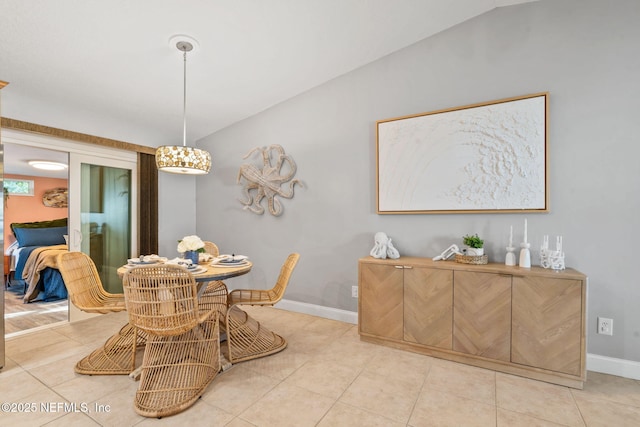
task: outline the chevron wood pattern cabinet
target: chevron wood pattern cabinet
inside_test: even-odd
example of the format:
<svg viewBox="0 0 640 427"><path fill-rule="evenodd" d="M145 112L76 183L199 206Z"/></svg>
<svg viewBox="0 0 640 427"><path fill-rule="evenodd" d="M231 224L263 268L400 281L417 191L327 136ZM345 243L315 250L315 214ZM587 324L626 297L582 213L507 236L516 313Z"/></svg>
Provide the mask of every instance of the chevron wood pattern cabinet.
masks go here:
<svg viewBox="0 0 640 427"><path fill-rule="evenodd" d="M362 266L361 271L362 280L359 290L359 299L362 315L360 320L362 331L376 336L394 339L402 339L403 335L403 270L389 266L377 264L367 264Z"/></svg>
<svg viewBox="0 0 640 427"><path fill-rule="evenodd" d="M511 354L511 276L493 273L466 271L454 271L454 292L453 349L460 352L509 362Z"/></svg>
<svg viewBox="0 0 640 427"><path fill-rule="evenodd" d="M367 257L359 259L359 332L362 340L495 370L581 389L586 379L586 312L587 276L572 269L556 272L538 267L525 269L498 264L472 265L414 257L402 257L396 260Z"/></svg>
<svg viewBox="0 0 640 427"><path fill-rule="evenodd" d="M580 375L581 335L581 302L582 284L579 280L530 277L514 277L512 306L513 314L512 339L512 362L542 368L574 375Z"/></svg>
<svg viewBox="0 0 640 427"><path fill-rule="evenodd" d="M404 340L450 350L452 349L452 343L453 287L453 272L445 270L422 267L417 267L409 269L404 269Z"/></svg>

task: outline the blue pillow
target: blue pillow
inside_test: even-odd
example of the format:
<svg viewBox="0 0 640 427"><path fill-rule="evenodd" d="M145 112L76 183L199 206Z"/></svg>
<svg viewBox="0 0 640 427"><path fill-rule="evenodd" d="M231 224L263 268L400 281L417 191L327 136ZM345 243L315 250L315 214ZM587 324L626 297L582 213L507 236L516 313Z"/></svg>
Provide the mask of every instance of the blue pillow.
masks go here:
<svg viewBox="0 0 640 427"><path fill-rule="evenodd" d="M65 244L64 236L67 232L68 227L64 226L65 227L34 228L16 228L14 231L17 240L20 247L31 246L48 246L61 244Z"/></svg>

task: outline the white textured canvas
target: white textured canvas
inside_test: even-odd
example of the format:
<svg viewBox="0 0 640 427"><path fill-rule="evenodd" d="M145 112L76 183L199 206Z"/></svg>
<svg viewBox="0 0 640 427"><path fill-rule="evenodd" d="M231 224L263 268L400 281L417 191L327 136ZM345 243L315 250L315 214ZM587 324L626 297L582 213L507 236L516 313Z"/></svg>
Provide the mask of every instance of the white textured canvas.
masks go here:
<svg viewBox="0 0 640 427"><path fill-rule="evenodd" d="M546 93L537 96L458 109L378 122L378 209L379 213L394 212L518 210L546 210Z"/></svg>

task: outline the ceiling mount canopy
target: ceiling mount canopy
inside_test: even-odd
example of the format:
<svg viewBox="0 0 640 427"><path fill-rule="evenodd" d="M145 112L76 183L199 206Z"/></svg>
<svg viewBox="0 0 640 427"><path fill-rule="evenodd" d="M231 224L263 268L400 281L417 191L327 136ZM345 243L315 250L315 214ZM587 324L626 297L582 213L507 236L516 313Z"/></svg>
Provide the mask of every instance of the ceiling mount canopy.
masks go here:
<svg viewBox="0 0 640 427"><path fill-rule="evenodd" d="M206 174L210 171L211 163L211 156L207 151L186 145L186 85L187 81L186 74L186 61L187 53L193 49L195 40L187 36L176 36L171 38L171 42L175 41L176 48L183 53L184 70L183 93L183 142L182 146L175 145L171 146L160 146L156 151L156 163L158 170L166 172L182 174Z"/></svg>

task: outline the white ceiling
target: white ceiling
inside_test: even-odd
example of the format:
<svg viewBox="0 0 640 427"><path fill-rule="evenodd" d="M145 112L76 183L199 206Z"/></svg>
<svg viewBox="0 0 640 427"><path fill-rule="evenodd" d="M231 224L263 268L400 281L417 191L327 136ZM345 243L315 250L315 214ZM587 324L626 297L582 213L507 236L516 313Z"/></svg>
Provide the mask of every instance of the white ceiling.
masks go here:
<svg viewBox="0 0 640 427"><path fill-rule="evenodd" d="M6 160L4 166L4 173L9 174L50 177L53 178L67 179L68 175L68 170L58 171L48 171L36 169L27 163L31 160L44 160L68 164L68 159L69 155L65 152L49 150L22 145L12 144L4 144L4 157Z"/></svg>
<svg viewBox="0 0 640 427"><path fill-rule="evenodd" d="M146 145L180 144L182 140L182 54L167 42L175 34L186 34L198 40L199 45L187 58L188 91L187 100L188 142L197 140L334 78L459 23L498 7L527 2L532 0L173 0L0 0L0 79L10 83L3 91L3 116L93 134L95 126L109 127L98 135L145 144L150 141L132 140L135 129L148 135L153 142Z"/></svg>

